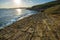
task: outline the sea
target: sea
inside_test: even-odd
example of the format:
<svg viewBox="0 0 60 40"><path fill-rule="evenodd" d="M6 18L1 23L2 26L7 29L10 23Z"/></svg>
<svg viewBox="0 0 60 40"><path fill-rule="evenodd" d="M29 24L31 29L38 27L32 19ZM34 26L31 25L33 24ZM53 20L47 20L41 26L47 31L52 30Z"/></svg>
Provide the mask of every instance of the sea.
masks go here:
<svg viewBox="0 0 60 40"><path fill-rule="evenodd" d="M1 29L10 25L17 21L18 21L24 18L37 13L37 11L25 9L0 9L0 29Z"/></svg>

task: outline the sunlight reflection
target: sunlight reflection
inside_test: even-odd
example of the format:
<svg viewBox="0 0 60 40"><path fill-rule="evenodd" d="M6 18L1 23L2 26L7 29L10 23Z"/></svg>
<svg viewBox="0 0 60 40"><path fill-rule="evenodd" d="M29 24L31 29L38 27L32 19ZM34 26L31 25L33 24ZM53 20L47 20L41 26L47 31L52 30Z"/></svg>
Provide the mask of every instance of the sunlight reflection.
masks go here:
<svg viewBox="0 0 60 40"><path fill-rule="evenodd" d="M17 15L21 15L22 10L20 9L16 9L17 13Z"/></svg>

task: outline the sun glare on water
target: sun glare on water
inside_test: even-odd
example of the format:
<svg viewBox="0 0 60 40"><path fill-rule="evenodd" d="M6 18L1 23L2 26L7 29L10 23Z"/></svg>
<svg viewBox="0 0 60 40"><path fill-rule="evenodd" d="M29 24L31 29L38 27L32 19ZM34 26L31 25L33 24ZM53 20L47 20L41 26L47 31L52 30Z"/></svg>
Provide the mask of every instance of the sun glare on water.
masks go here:
<svg viewBox="0 0 60 40"><path fill-rule="evenodd" d="M16 9L17 13L17 15L21 15L22 13L21 14L22 10L20 9Z"/></svg>

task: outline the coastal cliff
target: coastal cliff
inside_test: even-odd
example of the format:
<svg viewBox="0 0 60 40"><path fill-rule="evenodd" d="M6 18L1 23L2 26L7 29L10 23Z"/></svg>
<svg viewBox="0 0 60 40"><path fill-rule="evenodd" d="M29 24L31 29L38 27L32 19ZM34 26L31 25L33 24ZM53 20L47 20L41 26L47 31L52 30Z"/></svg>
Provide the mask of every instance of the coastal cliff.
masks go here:
<svg viewBox="0 0 60 40"><path fill-rule="evenodd" d="M40 12L36 14L30 16L20 20L16 22L11 25L9 25L9 26L4 28L0 30L0 40L60 40L60 4L58 5L57 5L50 7L46 9L42 12Z"/></svg>

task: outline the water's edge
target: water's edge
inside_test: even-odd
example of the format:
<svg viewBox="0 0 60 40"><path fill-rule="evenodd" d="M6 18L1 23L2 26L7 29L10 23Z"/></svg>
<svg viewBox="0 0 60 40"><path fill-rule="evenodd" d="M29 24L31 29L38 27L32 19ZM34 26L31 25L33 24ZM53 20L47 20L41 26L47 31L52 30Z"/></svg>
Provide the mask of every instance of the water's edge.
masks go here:
<svg viewBox="0 0 60 40"><path fill-rule="evenodd" d="M8 26L13 24L14 23L15 23L20 20L26 17L28 17L37 13L38 12L35 13L26 15L22 17L19 17L11 21L11 22L4 25L0 27L0 29L3 29Z"/></svg>

